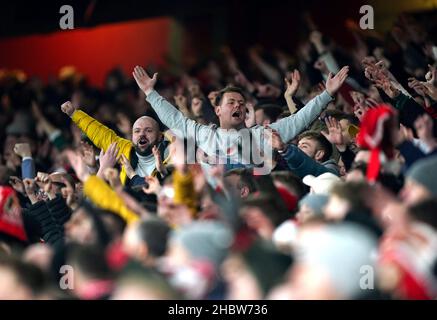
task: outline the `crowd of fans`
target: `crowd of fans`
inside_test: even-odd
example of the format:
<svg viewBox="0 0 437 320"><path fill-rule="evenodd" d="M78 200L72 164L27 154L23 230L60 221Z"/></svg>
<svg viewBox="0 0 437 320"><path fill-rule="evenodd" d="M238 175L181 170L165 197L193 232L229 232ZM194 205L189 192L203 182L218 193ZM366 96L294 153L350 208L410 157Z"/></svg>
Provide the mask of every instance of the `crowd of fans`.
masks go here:
<svg viewBox="0 0 437 320"><path fill-rule="evenodd" d="M224 47L219 57L210 58L185 71L136 67L130 76L117 69L108 74L104 89L92 88L75 69L68 66L46 84L19 71L3 70L0 74L1 111L0 116L1 155L0 174L0 299L436 299L437 291L437 46L422 24L403 14L386 36L348 24L357 44L350 50L342 49L313 26L307 40L290 53L256 46L237 59L230 48Z"/></svg>

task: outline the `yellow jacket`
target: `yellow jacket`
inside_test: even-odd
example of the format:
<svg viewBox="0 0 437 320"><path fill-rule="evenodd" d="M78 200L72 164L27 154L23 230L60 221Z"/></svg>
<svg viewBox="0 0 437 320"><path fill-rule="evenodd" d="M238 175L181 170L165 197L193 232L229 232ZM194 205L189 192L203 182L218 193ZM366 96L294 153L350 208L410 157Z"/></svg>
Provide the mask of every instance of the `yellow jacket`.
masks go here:
<svg viewBox="0 0 437 320"><path fill-rule="evenodd" d="M84 183L83 187L83 191L86 196L94 203L99 207L106 210L113 212L118 215L129 224L136 221L140 219L138 215L129 209L124 202L116 192L103 180L96 176L90 176Z"/></svg>
<svg viewBox="0 0 437 320"><path fill-rule="evenodd" d="M177 170L173 171L173 185L175 194L174 195L174 204L183 204L187 206L190 210L193 217L197 217L198 207L198 198L194 187L193 174L189 169L185 175Z"/></svg>
<svg viewBox="0 0 437 320"><path fill-rule="evenodd" d="M119 151L118 155L123 154L130 161L131 161L133 142L124 138L117 136L115 132L99 122L81 110L76 110L71 117L73 122L81 129L94 144L97 147L106 151L113 142L116 142ZM126 183L127 175L123 166L120 173L120 179L123 185ZM170 156L163 160L163 164L170 162ZM155 168L151 175L156 177L157 171Z"/></svg>

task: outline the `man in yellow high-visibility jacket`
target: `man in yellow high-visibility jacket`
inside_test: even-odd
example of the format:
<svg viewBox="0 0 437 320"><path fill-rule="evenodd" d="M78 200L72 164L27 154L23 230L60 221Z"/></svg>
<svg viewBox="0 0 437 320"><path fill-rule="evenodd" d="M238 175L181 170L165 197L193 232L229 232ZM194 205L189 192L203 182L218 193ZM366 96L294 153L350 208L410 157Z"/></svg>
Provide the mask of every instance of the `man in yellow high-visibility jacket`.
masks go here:
<svg viewBox="0 0 437 320"><path fill-rule="evenodd" d="M152 152L152 147L157 146L159 152L164 165L170 160L168 147L169 143L160 131L158 123L153 118L146 116L138 118L133 125L132 132L132 140L128 140L121 137L117 136L115 132L102 124L84 112L80 110L69 101L61 105L61 110L69 116L72 120L87 136L94 144L97 147L106 151L112 143L116 143L119 150L119 155L124 155L130 162L134 172L128 175L124 166L120 173L120 179L124 185L131 179L144 182L143 177L148 176L156 176L158 172L156 166L155 156Z"/></svg>

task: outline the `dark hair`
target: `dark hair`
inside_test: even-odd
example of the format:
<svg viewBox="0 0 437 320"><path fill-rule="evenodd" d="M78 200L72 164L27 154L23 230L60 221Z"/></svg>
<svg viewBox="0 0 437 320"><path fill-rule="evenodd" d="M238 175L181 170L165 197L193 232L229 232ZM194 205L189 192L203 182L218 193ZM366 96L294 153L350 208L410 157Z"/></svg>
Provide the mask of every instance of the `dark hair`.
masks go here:
<svg viewBox="0 0 437 320"><path fill-rule="evenodd" d="M434 208L437 208L437 198L431 198L422 201L410 207L409 211L409 215L413 220L417 221L422 222L430 226L435 230L437 230L437 215Z"/></svg>
<svg viewBox="0 0 437 320"><path fill-rule="evenodd" d="M343 183L338 183L334 185L331 191L331 195L336 195L343 199L347 200L350 205L350 211L357 211L362 212L368 210L368 206L367 201L368 201L367 197L370 189L369 185L365 182L359 181L360 182L354 181L350 181Z"/></svg>
<svg viewBox="0 0 437 320"><path fill-rule="evenodd" d="M349 203L349 209L342 221L355 223L363 227L374 234L378 238L382 236L383 232L382 228L373 216L370 201L373 201L367 196L369 195L370 187L366 182L361 182L352 181L341 184L336 184L331 191L331 195L335 194Z"/></svg>
<svg viewBox="0 0 437 320"><path fill-rule="evenodd" d="M255 107L255 111L258 110L262 109L265 115L272 123L276 122L278 118L281 114L283 111L283 110L280 106L273 104L263 104Z"/></svg>
<svg viewBox="0 0 437 320"><path fill-rule="evenodd" d="M23 285L30 289L33 295L37 295L41 293L46 289L48 284L48 280L42 270L36 266L32 264L22 261L15 257L9 256L4 256L0 255L0 267L7 268L15 274L18 281Z"/></svg>
<svg viewBox="0 0 437 320"><path fill-rule="evenodd" d="M141 222L139 226L139 230L140 236L143 242L147 245L150 255L154 257L159 257L164 255L166 251L167 247L167 242L170 231L170 227L162 220L158 218L152 218Z"/></svg>
<svg viewBox="0 0 437 320"><path fill-rule="evenodd" d="M219 91L216 97L214 102L214 106L219 106L222 102L223 97L225 93L229 93L233 92L241 94L241 95L244 99L245 97L244 91L240 88L235 86L226 86L226 87Z"/></svg>
<svg viewBox="0 0 437 320"><path fill-rule="evenodd" d="M126 221L124 220L119 216L110 211L101 209L100 212L100 218L102 221L105 228L109 235L110 239L113 239L122 235L125 229L126 225Z"/></svg>
<svg viewBox="0 0 437 320"><path fill-rule="evenodd" d="M98 208L92 203L87 199L86 199L81 202L79 206L75 211L82 209L87 216L90 217L93 223L93 231L96 235L96 244L103 247L107 246L111 242L111 237L101 216L102 209Z"/></svg>
<svg viewBox="0 0 437 320"><path fill-rule="evenodd" d="M324 155L320 162L323 162L328 160L331 158L333 150L331 143L320 133L315 131L307 131L299 135L298 141L304 138L306 138L317 141L318 147L324 151Z"/></svg>
<svg viewBox="0 0 437 320"><path fill-rule="evenodd" d="M285 221L293 217L290 214L285 206L285 204L278 193L275 194L271 193L261 193L259 194L250 195L247 199L243 201L243 207L256 207L260 209L267 219L268 218L275 228L277 227Z"/></svg>
<svg viewBox="0 0 437 320"><path fill-rule="evenodd" d="M338 121L344 120L348 120L351 124L358 125L359 125L359 122L355 116L338 110L326 110L325 112L326 116L329 116L337 120Z"/></svg>
<svg viewBox="0 0 437 320"><path fill-rule="evenodd" d="M191 96L190 102L192 102L193 99L196 98L202 101L202 103L206 102L206 101L205 97L201 94L195 94Z"/></svg>
<svg viewBox="0 0 437 320"><path fill-rule="evenodd" d="M352 164L350 169L349 172L353 170L359 170L365 177L367 170L367 163L363 161L354 161Z"/></svg>
<svg viewBox="0 0 437 320"><path fill-rule="evenodd" d="M112 273L106 259L105 250L102 250L102 247L93 245L84 245L72 244L68 247L67 260L68 264L78 268L85 276L90 278L97 279L106 279L112 277Z"/></svg>
<svg viewBox="0 0 437 320"><path fill-rule="evenodd" d="M271 175L274 181L277 181L283 184L295 195L300 199L309 191L309 187L308 187L303 183L301 178L289 171L275 171L271 173Z"/></svg>
<svg viewBox="0 0 437 320"><path fill-rule="evenodd" d="M163 298L168 299L175 299L179 300L183 298L180 293L172 287L165 276L161 273L155 269L144 266L135 261L131 261L127 263L127 264L119 275L117 279L116 286L121 286L124 284L131 284L133 283L137 286L144 288L149 288L157 295Z"/></svg>
<svg viewBox="0 0 437 320"><path fill-rule="evenodd" d="M241 168L238 168L227 171L224 176L227 177L232 175L236 175L240 177L239 186L240 187L246 187L249 189L249 193L255 192L257 189L253 178L252 171L251 169Z"/></svg>

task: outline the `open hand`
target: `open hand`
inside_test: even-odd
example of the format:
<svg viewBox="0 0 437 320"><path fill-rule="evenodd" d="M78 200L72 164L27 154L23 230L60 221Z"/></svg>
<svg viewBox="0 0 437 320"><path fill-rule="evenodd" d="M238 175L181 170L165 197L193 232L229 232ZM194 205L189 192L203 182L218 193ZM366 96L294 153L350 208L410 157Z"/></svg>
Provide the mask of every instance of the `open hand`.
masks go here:
<svg viewBox="0 0 437 320"><path fill-rule="evenodd" d="M325 137L328 141L335 145L339 146L343 146L344 145L344 141L342 131L342 129L339 123L335 118L331 117L327 117L325 120L326 127L327 125L328 132L324 131L320 131Z"/></svg>
<svg viewBox="0 0 437 320"><path fill-rule="evenodd" d="M332 73L328 73L328 78L326 81L326 89L328 93L329 94L333 97L335 94L340 88L348 76L349 68L348 66L344 66L333 78Z"/></svg>
<svg viewBox="0 0 437 320"><path fill-rule="evenodd" d="M287 97L291 97L295 95L299 87L300 81L301 79L299 71L295 69L293 72L289 73L285 79L286 85L287 87L284 96Z"/></svg>
<svg viewBox="0 0 437 320"><path fill-rule="evenodd" d="M120 157L119 155L118 157L119 150L118 146L114 141L108 148L106 151L101 150L99 158L100 166L105 168L114 167L117 162L119 161Z"/></svg>
<svg viewBox="0 0 437 320"><path fill-rule="evenodd" d="M125 155L121 155L120 162L124 168L129 179L133 179L131 178L135 176L135 171L132 166L130 162Z"/></svg>
<svg viewBox="0 0 437 320"><path fill-rule="evenodd" d="M157 77L158 75L156 72L151 79L149 76L143 68L137 65L134 69L133 73L132 73L137 84L140 89L147 95L152 91L157 81Z"/></svg>
<svg viewBox="0 0 437 320"><path fill-rule="evenodd" d="M75 172L79 180L83 182L86 181L90 174L86 165L80 154L71 150L68 150L64 152L69 161L71 166Z"/></svg>
<svg viewBox="0 0 437 320"><path fill-rule="evenodd" d="M96 161L95 152L93 146L92 146L85 142L81 141L80 146L80 153L86 165L91 168L95 168L96 166Z"/></svg>
<svg viewBox="0 0 437 320"><path fill-rule="evenodd" d="M155 160L155 165L156 169L161 175L165 175L167 172L162 160L161 155L157 146L155 144L152 149L152 152L154 156Z"/></svg>

